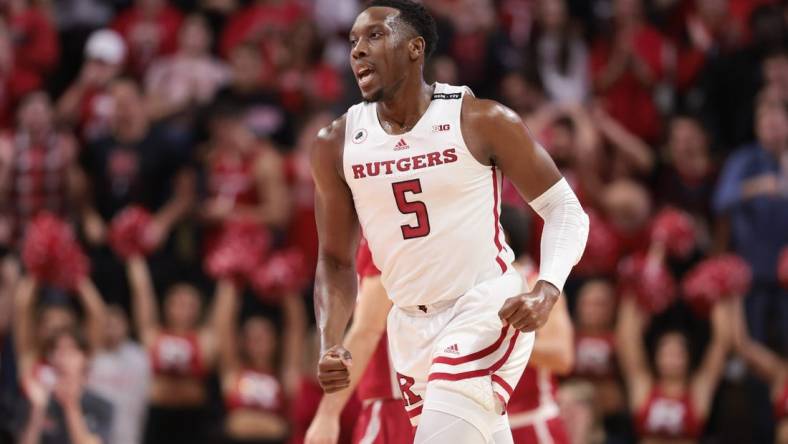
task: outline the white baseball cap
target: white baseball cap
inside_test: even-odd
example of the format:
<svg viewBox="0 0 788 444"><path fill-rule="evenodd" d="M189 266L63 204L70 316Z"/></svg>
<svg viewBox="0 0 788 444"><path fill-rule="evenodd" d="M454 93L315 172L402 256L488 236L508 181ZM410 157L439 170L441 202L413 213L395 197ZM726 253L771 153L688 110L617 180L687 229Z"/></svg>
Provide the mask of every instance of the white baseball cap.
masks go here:
<svg viewBox="0 0 788 444"><path fill-rule="evenodd" d="M119 64L123 62L126 52L126 46L121 36L116 32L110 29L100 29L91 34L85 46L85 57L89 59L97 59L109 64Z"/></svg>

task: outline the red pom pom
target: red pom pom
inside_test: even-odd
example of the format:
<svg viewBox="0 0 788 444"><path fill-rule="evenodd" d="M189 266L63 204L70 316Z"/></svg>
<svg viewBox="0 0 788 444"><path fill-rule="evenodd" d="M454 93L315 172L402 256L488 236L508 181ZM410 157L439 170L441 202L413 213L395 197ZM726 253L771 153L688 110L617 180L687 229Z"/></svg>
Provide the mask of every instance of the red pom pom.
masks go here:
<svg viewBox="0 0 788 444"><path fill-rule="evenodd" d="M696 235L693 221L690 215L683 211L678 210L674 208L667 207L658 213L651 227L651 242L662 242L666 247L669 254L674 257L685 258L693 251L696 243Z"/></svg>
<svg viewBox="0 0 788 444"><path fill-rule="evenodd" d="M239 278L249 275L265 256L269 246L269 234L267 229L260 224L249 222L233 221L225 224L216 241L210 249L205 258L204 265L207 273L215 279L228 278Z"/></svg>
<svg viewBox="0 0 788 444"><path fill-rule="evenodd" d="M268 302L276 302L283 296L300 292L306 283L307 277L305 262L302 254L297 249L287 249L273 254L250 275L249 279L252 286L260 298Z"/></svg>
<svg viewBox="0 0 788 444"><path fill-rule="evenodd" d="M63 289L70 290L74 289L79 281L89 274L89 262L78 243L70 226L55 216L49 213L41 213L32 220L27 229L22 251L22 260L29 273L39 280Z"/></svg>
<svg viewBox="0 0 788 444"><path fill-rule="evenodd" d="M111 223L109 233L109 242L111 247L118 255L124 259L136 254L148 255L153 249L152 246L148 244L144 241L144 234L147 227L151 220L151 215L147 210L142 207L134 205L126 208L114 217Z"/></svg>
<svg viewBox="0 0 788 444"><path fill-rule="evenodd" d="M662 312L672 304L676 297L676 285L675 280L665 264L659 261L649 258L642 253L623 260L619 269L619 283L622 294L634 296L642 308L650 313L655 314Z"/></svg>
<svg viewBox="0 0 788 444"><path fill-rule="evenodd" d="M588 214L590 223L588 239L585 251L580 261L575 267L575 272L585 276L604 274L612 274L616 271L621 249L620 242L613 229L608 225L606 221L595 212L589 210Z"/></svg>
<svg viewBox="0 0 788 444"><path fill-rule="evenodd" d="M781 284L784 288L788 288L788 246L782 250L779 258L778 267L778 278Z"/></svg>
<svg viewBox="0 0 788 444"><path fill-rule="evenodd" d="M749 290L752 276L750 268L739 256L727 254L704 260L699 263L688 272L682 282L682 289L683 295L688 304L700 315L707 315L714 303L722 299L735 296L744 296Z"/></svg>

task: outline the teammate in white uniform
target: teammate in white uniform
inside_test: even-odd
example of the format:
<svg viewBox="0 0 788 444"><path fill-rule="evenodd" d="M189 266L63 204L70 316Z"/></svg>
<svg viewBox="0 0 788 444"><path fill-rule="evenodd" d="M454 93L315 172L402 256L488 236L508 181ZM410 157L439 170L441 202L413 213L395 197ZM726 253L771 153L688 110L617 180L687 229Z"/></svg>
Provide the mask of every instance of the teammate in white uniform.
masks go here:
<svg viewBox="0 0 788 444"><path fill-rule="evenodd" d="M435 47L437 36L434 20L421 5L408 0L375 0L358 16L351 32L351 64L364 100L319 133L312 152L312 165L316 188L316 214L320 244L315 293L315 306L321 338L321 357L317 374L326 393L348 387L351 356L340 344L355 302L356 278L353 262L361 226L386 291L394 304L388 319L389 346L408 414L417 427L415 443L512 443L504 408L527 363L536 330L545 323L571 269L583 254L589 222L574 194L545 151L533 141L517 114L497 103L476 98L464 87L424 83L423 64ZM541 247L540 279L531 292L524 292L521 278L511 265L513 257L499 225L501 174L506 175L545 222Z"/></svg>

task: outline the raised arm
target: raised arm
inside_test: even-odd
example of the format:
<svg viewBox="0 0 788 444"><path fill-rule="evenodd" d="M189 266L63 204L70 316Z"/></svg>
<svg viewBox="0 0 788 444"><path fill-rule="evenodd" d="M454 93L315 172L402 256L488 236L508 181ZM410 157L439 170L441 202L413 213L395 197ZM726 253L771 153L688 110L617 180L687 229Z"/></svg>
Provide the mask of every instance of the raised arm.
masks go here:
<svg viewBox="0 0 788 444"><path fill-rule="evenodd" d="M240 369L240 361L237 344L237 320L240 303L240 296L238 288L231 279L221 279L217 283L209 322L201 334L201 343L214 343L218 353L219 363L219 369L223 376Z"/></svg>
<svg viewBox="0 0 788 444"><path fill-rule="evenodd" d="M651 171L654 165L654 156L652 151L646 143L628 130L615 119L611 116L600 106L595 106L592 111L593 118L597 127L604 136L608 139L615 149L628 159L641 173L647 173Z"/></svg>
<svg viewBox="0 0 788 444"><path fill-rule="evenodd" d="M32 369L38 357L37 353L35 337L35 312L36 292L38 288L36 280L32 276L28 275L22 278L17 285L14 297L14 306L13 327L14 343L20 379L26 377Z"/></svg>
<svg viewBox="0 0 788 444"><path fill-rule="evenodd" d="M350 369L350 385L345 389L337 392L324 395L313 420L306 435L306 444L336 444L339 434L340 427L339 420L341 412L354 391L365 371L369 362L375 351L386 328L386 319L392 304L387 295L378 276L364 278L361 283L360 293L353 317L353 321L344 341L344 347L352 353L353 359L353 365Z"/></svg>
<svg viewBox="0 0 788 444"><path fill-rule="evenodd" d="M712 309L711 316L712 334L710 342L707 346L701 365L692 377L691 390L694 405L698 414L702 418L706 418L710 409L712 398L723 371L726 359L731 343L732 306L739 301L732 299L716 303Z"/></svg>
<svg viewBox="0 0 788 444"><path fill-rule="evenodd" d="M159 324L155 297L155 293L148 266L144 257L136 255L129 258L126 265L129 282L131 288L132 298L133 318L139 335L142 342L146 347L151 345L159 328Z"/></svg>
<svg viewBox="0 0 788 444"><path fill-rule="evenodd" d="M544 221L541 243L541 259L539 280L531 292L508 299L499 313L502 320L520 330L531 331L538 329L547 321L550 311L558 298L571 269L579 260L585 247L588 231L588 218L568 184L561 176L553 161L544 149L534 141L525 125L513 111L495 102L466 96L462 105L463 135L475 158L483 164L499 167Z"/></svg>
<svg viewBox="0 0 788 444"><path fill-rule="evenodd" d="M776 353L750 337L747 330L746 322L741 301L737 301L731 308L732 312L733 330L733 344L738 354L742 356L747 363L759 376L767 381L770 385L774 385L788 377L788 367L783 359Z"/></svg>
<svg viewBox="0 0 788 444"><path fill-rule="evenodd" d="M282 341L284 349L289 351L284 358L282 368L282 377L286 394L292 399L297 395L301 379L301 372L304 349L304 343L306 339L306 335L307 321L305 311L305 304L300 294L292 294L284 296L282 303L282 309L284 313L285 323Z"/></svg>
<svg viewBox="0 0 788 444"><path fill-rule="evenodd" d="M94 353L101 349L103 344L106 314L106 305L94 283L87 277L79 282L77 286L77 294L85 314L85 335L90 345L91 352Z"/></svg>
<svg viewBox="0 0 788 444"><path fill-rule="evenodd" d="M319 243L319 249L315 288L315 312L320 338L321 357L318 370L318 377L324 390L331 392L347 387L349 380L350 353L342 347L341 342L355 304L357 280L355 269L355 256L359 235L358 221L354 206L351 192L344 180L341 163L344 138L344 117L319 132L311 154L312 172L315 184L315 209Z"/></svg>
<svg viewBox="0 0 788 444"><path fill-rule="evenodd" d="M628 390L631 409L636 410L645 402L652 384L652 379L649 372L643 337L646 319L646 315L633 297L623 297L620 303L616 333L616 345L620 364Z"/></svg>
<svg viewBox="0 0 788 444"><path fill-rule="evenodd" d="M559 375L565 375L571 372L574 362L574 333L565 298L559 298L555 306L551 312L548 320L542 328L538 330L529 363L541 368L545 368Z"/></svg>

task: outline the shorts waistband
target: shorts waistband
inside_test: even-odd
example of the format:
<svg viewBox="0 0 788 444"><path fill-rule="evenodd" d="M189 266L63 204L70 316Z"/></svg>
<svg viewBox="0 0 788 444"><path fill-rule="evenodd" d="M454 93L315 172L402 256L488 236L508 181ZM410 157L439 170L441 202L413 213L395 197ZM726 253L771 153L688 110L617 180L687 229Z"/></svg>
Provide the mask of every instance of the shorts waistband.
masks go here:
<svg viewBox="0 0 788 444"><path fill-rule="evenodd" d="M459 298L455 298L455 299L440 301L430 304L406 306L397 306L397 308L410 315L426 316L435 314L443 311L453 306Z"/></svg>

